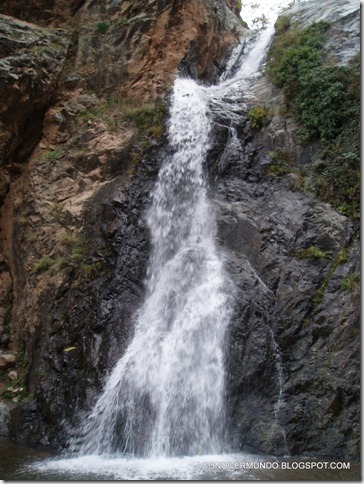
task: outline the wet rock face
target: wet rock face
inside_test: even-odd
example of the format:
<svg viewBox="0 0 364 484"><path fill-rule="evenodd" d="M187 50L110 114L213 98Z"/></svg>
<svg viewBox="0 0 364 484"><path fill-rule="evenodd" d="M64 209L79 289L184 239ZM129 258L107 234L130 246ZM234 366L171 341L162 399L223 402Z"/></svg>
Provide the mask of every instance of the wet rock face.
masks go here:
<svg viewBox="0 0 364 484"><path fill-rule="evenodd" d="M358 458L360 437L358 408L360 399L359 350L359 244L357 223L337 213L327 204L319 203L300 191L298 174L276 172L271 153L289 153L291 163L306 163L317 151L316 145L309 145L303 150L297 142L294 123L280 114L284 101L282 93L271 85L268 78L262 77L254 85L255 105L267 105L271 113L269 124L262 130L250 130L248 120L237 127L238 141L231 139L220 123L214 133L215 143L207 163L214 179L214 200L219 226L219 239L226 253L228 271L236 287L236 309L227 344L228 408L231 425L228 432L235 449L276 454L311 455L335 458ZM335 32L338 27L356 25L348 37L355 39L351 49L341 43L333 51L331 42L325 47L331 59L353 58L358 48L358 7L355 13L349 11L352 3L347 1L334 8L313 9L311 1L293 8L296 22L308 15L307 21L320 20L322 15L332 20L331 31ZM222 154L218 146L225 146Z"/></svg>
<svg viewBox="0 0 364 484"><path fill-rule="evenodd" d="M236 313L230 333L228 357L229 393L228 399L235 445L244 449L277 454L286 453L343 457L356 457L359 432L356 419L359 397L358 359L359 355L358 327L359 323L358 286L350 293L343 288L344 278L358 270L358 244L352 223L330 209L286 188L282 184L261 183L258 191L255 184L227 175L219 184L215 200L222 243L229 253L229 271L238 289L236 300ZM300 250L317 245L332 255L319 260L300 258ZM347 256L338 264L343 248ZM275 351L275 341L280 349L280 357ZM322 299L318 296L324 287ZM283 396L279 402L280 388Z"/></svg>
<svg viewBox="0 0 364 484"><path fill-rule="evenodd" d="M149 241L143 214L149 202L149 193L154 180L159 159L155 155L162 148L158 144L133 174L114 175L115 179L98 189L86 203L82 214L84 236L88 243L82 247L87 251L87 264L66 265L62 270L54 264L53 271L36 277L37 281L26 281L22 297L27 301L31 300L29 292L33 288L33 299L37 300L38 312L17 313L23 327L17 331L18 344L22 345L26 334L25 354L29 365L26 377L27 391L33 397L31 402L22 404L17 410L12 412L9 428L10 436L27 443L49 445L56 448L64 448L70 435L77 430L83 411L91 407L100 390L104 375L121 356L132 334L133 317L143 297L144 291L143 283L149 251L148 247ZM64 220L69 228L71 222ZM82 273L82 266L88 270Z"/></svg>

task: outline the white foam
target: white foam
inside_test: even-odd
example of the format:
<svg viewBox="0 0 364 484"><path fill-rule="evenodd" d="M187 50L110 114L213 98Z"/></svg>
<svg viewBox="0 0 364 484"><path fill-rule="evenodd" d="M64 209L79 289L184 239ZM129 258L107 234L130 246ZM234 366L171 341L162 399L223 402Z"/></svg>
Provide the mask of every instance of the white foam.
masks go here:
<svg viewBox="0 0 364 484"><path fill-rule="evenodd" d="M257 479L251 472L242 468L242 463L247 462L251 463L261 461L259 457L247 454L225 454L221 455L206 455L190 457L178 457L170 458L162 457L150 459L140 459L121 457L113 457L93 455L71 458L49 460L32 464L29 468L44 476L54 476L79 479L137 480L202 480L211 478L227 480L242 479Z"/></svg>

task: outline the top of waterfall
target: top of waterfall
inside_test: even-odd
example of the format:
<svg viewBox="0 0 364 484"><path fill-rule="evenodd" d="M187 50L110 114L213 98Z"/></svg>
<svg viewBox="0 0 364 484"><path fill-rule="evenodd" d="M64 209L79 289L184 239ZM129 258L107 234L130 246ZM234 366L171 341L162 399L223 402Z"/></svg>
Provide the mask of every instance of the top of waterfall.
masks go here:
<svg viewBox="0 0 364 484"><path fill-rule="evenodd" d="M307 0L271 0L267 1L247 0L243 2L243 6L241 12L241 16L251 29L258 29L273 26L279 14L282 10L291 6L295 3L300 3Z"/></svg>

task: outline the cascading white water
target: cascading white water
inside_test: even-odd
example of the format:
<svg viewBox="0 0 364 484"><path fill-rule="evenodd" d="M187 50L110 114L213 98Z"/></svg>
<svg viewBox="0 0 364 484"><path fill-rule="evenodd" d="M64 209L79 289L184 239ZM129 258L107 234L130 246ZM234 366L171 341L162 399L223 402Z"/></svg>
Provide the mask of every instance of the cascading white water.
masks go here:
<svg viewBox="0 0 364 484"><path fill-rule="evenodd" d="M152 247L146 284L147 292L144 303L136 316L134 336L128 348L113 370L93 410L85 422L82 432L84 436L80 454L105 454L126 453L138 456L161 456L215 454L223 451L224 407L224 338L233 306L232 291L224 271L222 258L216 243L216 221L208 199L207 181L204 171L204 163L209 146L213 112L224 111L226 116L234 117L234 106L230 94L256 73L272 34L265 32L232 78L221 82L218 86L202 87L192 80L179 78L175 81L170 114L169 139L171 155L166 158L160 170L147 218L150 230Z"/></svg>
<svg viewBox="0 0 364 484"><path fill-rule="evenodd" d="M126 352L114 369L87 423L86 440L82 452L109 453L117 450L138 455L193 455L201 452L214 453L221 451L221 439L224 417L224 384L223 345L225 330L229 321L231 302L221 259L215 243L216 223L208 201L206 179L203 170L203 163L209 146L210 120L208 116L208 98L204 89L190 79L176 79L173 93L169 131L169 143L173 154L167 158L161 168L148 215L148 224L151 232L152 250L147 281L147 295L143 306L137 316L134 337Z"/></svg>

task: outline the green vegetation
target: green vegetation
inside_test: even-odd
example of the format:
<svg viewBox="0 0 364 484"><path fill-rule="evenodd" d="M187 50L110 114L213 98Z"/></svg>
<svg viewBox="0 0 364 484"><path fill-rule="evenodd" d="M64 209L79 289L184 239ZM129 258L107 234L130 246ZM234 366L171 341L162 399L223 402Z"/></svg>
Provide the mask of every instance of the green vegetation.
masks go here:
<svg viewBox="0 0 364 484"><path fill-rule="evenodd" d="M25 401L23 400L26 399L27 395L25 383L25 379L23 375L19 375L16 379L11 381L7 381L3 384L2 382L0 385L0 396L6 399L11 400L15 398L17 402Z"/></svg>
<svg viewBox="0 0 364 484"><path fill-rule="evenodd" d="M313 140L320 140L322 148L320 155L307 169L308 184L319 198L330 203L341 213L348 216L358 217L360 209L360 58L359 53L349 66L325 65L323 47L330 24L325 21L318 22L301 31L291 24L288 17L281 17L276 24L277 34L271 48L269 56L268 71L274 83L284 89L289 112L293 113L300 126L300 136L303 144Z"/></svg>
<svg viewBox="0 0 364 484"><path fill-rule="evenodd" d="M56 202L56 203L53 204L50 212L55 221L61 224L64 218L63 209L64 205L61 203Z"/></svg>
<svg viewBox="0 0 364 484"><path fill-rule="evenodd" d="M158 138L162 136L164 132L164 122L166 114L166 107L162 104L156 105L151 102L146 102L141 104L137 104L133 101L129 99L123 104L122 109L123 117L143 133Z"/></svg>
<svg viewBox="0 0 364 484"><path fill-rule="evenodd" d="M325 33L329 27L329 23L325 21L313 24L305 30L298 31L296 27L292 26L289 18L285 17L279 19L276 24L277 30L277 34L270 48L268 69L273 82L280 87L285 88L286 95L291 100L297 93L296 88L300 88L300 76L307 73L314 67L322 65L323 53L322 49L325 38Z"/></svg>
<svg viewBox="0 0 364 484"><path fill-rule="evenodd" d="M39 274L46 271L52 267L56 270L69 269L73 269L78 281L82 279L91 279L97 276L101 266L100 261L95 260L95 257L91 256L87 246L86 241L79 233L65 231L60 235L58 239L62 247L60 251L60 256L55 259L48 256L42 258L33 266L33 274Z"/></svg>
<svg viewBox="0 0 364 484"><path fill-rule="evenodd" d="M295 256L300 259L304 259L321 260L325 258L330 258L332 257L332 253L327 251L322 250L320 247L313 245L311 246L310 246L306 249L301 250L296 253Z"/></svg>
<svg viewBox="0 0 364 484"><path fill-rule="evenodd" d="M46 271L54 264L54 260L51 257L47 256L39 260L33 267L33 273L38 274Z"/></svg>
<svg viewBox="0 0 364 484"><path fill-rule="evenodd" d="M347 248L343 249L341 249L337 255L336 261L337 263L337 265L341 265L347 263L349 259L349 252Z"/></svg>
<svg viewBox="0 0 364 484"><path fill-rule="evenodd" d="M87 246L86 240L84 238L80 233L74 232L64 232L59 237L59 241L64 248L63 251L63 255L56 260L56 264L59 269L74 269L79 282L80 279L92 279L97 276L101 266L100 262L93 259Z"/></svg>
<svg viewBox="0 0 364 484"><path fill-rule="evenodd" d="M343 248L338 252L324 281L318 290L313 300L314 305L317 305L321 303L324 296L326 290L334 273L339 265L345 264L348 260L349 253L347 248Z"/></svg>
<svg viewBox="0 0 364 484"><path fill-rule="evenodd" d="M95 29L98 34L105 34L108 29L110 25L110 22L100 22L96 24L96 29Z"/></svg>
<svg viewBox="0 0 364 484"><path fill-rule="evenodd" d="M150 102L146 102L141 105L125 104L123 107L123 114L125 119L129 121L137 127L142 129L147 127L150 123L155 110L154 104Z"/></svg>
<svg viewBox="0 0 364 484"><path fill-rule="evenodd" d="M61 257L57 259L56 264L57 262L57 267L61 269L69 267L69 258L65 257Z"/></svg>
<svg viewBox="0 0 364 484"><path fill-rule="evenodd" d="M62 233L59 237L59 239L62 245L68 247L72 247L80 245L80 237L78 233L76 232L70 232L69 231Z"/></svg>
<svg viewBox="0 0 364 484"><path fill-rule="evenodd" d="M79 274L84 278L89 280L94 279L97 275L100 269L100 263L96 262L95 262L91 264L81 264L79 267Z"/></svg>
<svg viewBox="0 0 364 484"><path fill-rule="evenodd" d="M101 101L100 104L95 107L81 113L81 121L84 122L94 121L95 122L101 120L106 124L110 132L116 132L119 126L119 122L120 100L116 98L108 98L108 99Z"/></svg>
<svg viewBox="0 0 364 484"><path fill-rule="evenodd" d="M258 106L253 108L248 111L248 119L250 120L253 129L258 130L262 129L267 123L267 119L268 111L266 107Z"/></svg>
<svg viewBox="0 0 364 484"><path fill-rule="evenodd" d="M41 159L42 158L50 160L55 160L59 158L60 158L61 154L62 154L60 150L58 149L54 149L56 150L50 150L41 155Z"/></svg>
<svg viewBox="0 0 364 484"><path fill-rule="evenodd" d="M155 144L155 140L161 139L165 132L165 122L167 111L165 104L161 103L155 103L150 101L142 102L129 98L114 97L101 99L98 104L89 110L81 112L77 120L78 127L86 132L90 124L104 122L108 128L109 132L116 132L125 128L134 130L131 144L125 153L125 158L129 156L129 162L125 173L131 177L135 174L141 161L145 156L147 151ZM77 155L82 163L84 158L84 154L81 150ZM65 261L61 261L61 266L65 268ZM62 222L63 213L61 213L59 218Z"/></svg>
<svg viewBox="0 0 364 484"><path fill-rule="evenodd" d="M18 365L24 367L26 367L28 363L27 361L25 349L20 349L17 354Z"/></svg>
<svg viewBox="0 0 364 484"><path fill-rule="evenodd" d="M285 15L285 16L279 16L275 24L275 31L276 35L279 35L283 33L288 30L291 25L291 19L289 16Z"/></svg>
<svg viewBox="0 0 364 484"><path fill-rule="evenodd" d="M272 163L268 169L270 174L274 176L280 176L285 175L292 172L292 168L290 164L291 160L291 155L289 151L285 150L277 149L279 150L269 152L268 154L272 159Z"/></svg>
<svg viewBox="0 0 364 484"><path fill-rule="evenodd" d="M344 279L341 285L341 289L345 291L352 292L358 288L359 288L360 277L359 274L348 274Z"/></svg>
<svg viewBox="0 0 364 484"><path fill-rule="evenodd" d="M90 121L97 121L102 120L111 132L115 132L118 130L121 120L125 120L130 124L137 129L139 134L160 138L164 132L164 122L166 115L166 107L162 104L157 105L151 101L139 103L131 99L122 100L118 98L108 98L101 101L99 105L91 109L81 113L81 124Z"/></svg>
<svg viewBox="0 0 364 484"><path fill-rule="evenodd" d="M85 40L89 40L96 35L104 35L109 29L113 27L122 25L127 22L128 18L123 16L116 19L115 19L107 21L103 21L99 22L95 25L91 25L89 31L89 35L85 35L84 38Z"/></svg>

